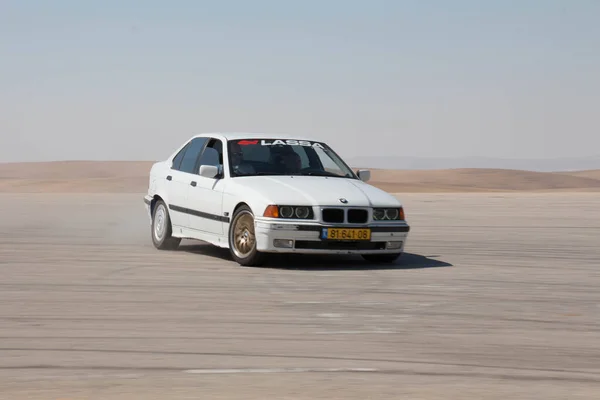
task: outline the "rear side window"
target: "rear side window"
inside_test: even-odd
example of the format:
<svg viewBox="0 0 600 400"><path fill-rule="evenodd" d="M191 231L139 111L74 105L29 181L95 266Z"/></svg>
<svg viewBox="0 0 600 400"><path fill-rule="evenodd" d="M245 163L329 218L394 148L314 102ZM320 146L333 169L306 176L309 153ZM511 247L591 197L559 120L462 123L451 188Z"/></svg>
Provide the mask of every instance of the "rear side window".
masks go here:
<svg viewBox="0 0 600 400"><path fill-rule="evenodd" d="M198 138L194 138L189 144L181 161L180 167L178 168L180 171L192 174L196 174L197 172L195 169L198 159L198 157L203 149L206 142L208 138L202 137Z"/></svg>
<svg viewBox="0 0 600 400"><path fill-rule="evenodd" d="M189 144L185 145L174 158L173 160L172 167L173 169L178 170L180 169L180 166L183 158L186 151L189 146Z"/></svg>

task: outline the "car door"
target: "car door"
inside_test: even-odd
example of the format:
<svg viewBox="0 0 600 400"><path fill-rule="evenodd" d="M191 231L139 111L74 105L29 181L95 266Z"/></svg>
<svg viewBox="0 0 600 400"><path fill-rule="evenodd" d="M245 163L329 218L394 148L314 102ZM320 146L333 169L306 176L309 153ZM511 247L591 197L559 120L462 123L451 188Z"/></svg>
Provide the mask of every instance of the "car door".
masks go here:
<svg viewBox="0 0 600 400"><path fill-rule="evenodd" d="M184 156L191 143L189 141L177 154L173 159L171 167L166 171L166 175L164 177L164 186L166 190L166 199L169 209L170 217L174 230L180 231L177 228L183 227L185 219L187 219L187 215L180 210L181 207L187 194L187 183L183 180L179 171Z"/></svg>
<svg viewBox="0 0 600 400"><path fill-rule="evenodd" d="M189 189L197 176L195 173L198 160L201 153L208 139L205 137L196 137L189 142L187 146L183 149L184 152L179 163L174 163L171 173L167 178L170 182L169 186L169 205L171 218L173 226L185 227L189 227L189 220L191 211L187 206Z"/></svg>
<svg viewBox="0 0 600 400"><path fill-rule="evenodd" d="M194 177L194 181L188 190L187 201L187 207L195 212L190 212L189 223L189 228L199 231L218 235L222 235L224 231L223 225L224 221L222 208L224 183L223 179L223 145L221 139L211 138L208 142L201 155L196 166L197 173ZM220 173L214 178L201 176L199 172L202 165L216 166Z"/></svg>

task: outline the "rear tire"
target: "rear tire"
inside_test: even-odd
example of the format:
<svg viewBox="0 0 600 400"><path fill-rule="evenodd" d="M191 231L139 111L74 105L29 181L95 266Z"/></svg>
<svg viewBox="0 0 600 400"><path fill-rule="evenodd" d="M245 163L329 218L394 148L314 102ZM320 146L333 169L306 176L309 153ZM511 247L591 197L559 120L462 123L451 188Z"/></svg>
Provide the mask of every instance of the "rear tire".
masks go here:
<svg viewBox="0 0 600 400"><path fill-rule="evenodd" d="M229 248L232 258L239 264L243 266L258 266L263 264L266 260L266 255L256 250L257 245L256 241L254 215L248 206L243 205L236 210L232 218L228 234Z"/></svg>
<svg viewBox="0 0 600 400"><path fill-rule="evenodd" d="M402 254L403 253L396 253L394 254L363 254L362 256L366 261L376 263L391 263L398 259Z"/></svg>
<svg viewBox="0 0 600 400"><path fill-rule="evenodd" d="M166 205L163 200L157 200L153 211L151 229L152 242L155 247L160 250L173 250L177 249L181 241L181 238L172 237L172 226L169 213Z"/></svg>

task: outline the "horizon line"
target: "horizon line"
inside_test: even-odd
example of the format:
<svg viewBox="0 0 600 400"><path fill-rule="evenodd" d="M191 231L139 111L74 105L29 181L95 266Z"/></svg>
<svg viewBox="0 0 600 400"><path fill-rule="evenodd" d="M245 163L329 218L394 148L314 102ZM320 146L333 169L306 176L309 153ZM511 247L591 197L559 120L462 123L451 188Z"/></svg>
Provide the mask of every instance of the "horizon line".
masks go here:
<svg viewBox="0 0 600 400"><path fill-rule="evenodd" d="M391 171L441 171L464 170L485 170L508 171L520 171L546 174L570 172L577 172L598 171L600 168L576 169L567 170L563 169L548 171L539 171L527 169L513 168L487 167L457 167L435 168L386 168L354 165L352 168L367 168L372 170ZM60 163L103 163L107 164L112 163L153 163L163 161L161 160L145 160L141 159L135 160L112 160L90 159L66 159L62 160L28 161L7 161L9 162L0 161L0 165L31 164L46 164L51 163L55 164Z"/></svg>

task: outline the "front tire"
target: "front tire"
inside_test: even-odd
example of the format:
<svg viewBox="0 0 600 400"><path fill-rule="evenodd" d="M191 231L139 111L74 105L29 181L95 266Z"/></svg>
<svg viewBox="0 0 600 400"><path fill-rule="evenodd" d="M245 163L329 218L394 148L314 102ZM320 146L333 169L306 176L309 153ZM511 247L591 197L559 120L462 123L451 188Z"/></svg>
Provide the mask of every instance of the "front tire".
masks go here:
<svg viewBox="0 0 600 400"><path fill-rule="evenodd" d="M172 237L172 225L166 204L162 200L158 200L153 211L151 229L152 242L155 247L160 250L173 250L177 249L181 241L181 238Z"/></svg>
<svg viewBox="0 0 600 400"><path fill-rule="evenodd" d="M363 259L369 262L378 263L391 263L398 259L402 254L403 253L396 253L392 254L364 254L362 255Z"/></svg>
<svg viewBox="0 0 600 400"><path fill-rule="evenodd" d="M229 249L233 259L239 264L243 266L255 266L262 265L266 259L266 255L257 251L257 246L255 230L254 216L251 210L248 206L243 205L236 210L232 218L229 230Z"/></svg>

